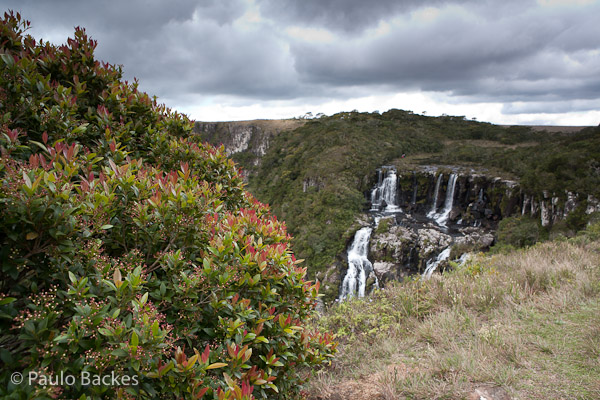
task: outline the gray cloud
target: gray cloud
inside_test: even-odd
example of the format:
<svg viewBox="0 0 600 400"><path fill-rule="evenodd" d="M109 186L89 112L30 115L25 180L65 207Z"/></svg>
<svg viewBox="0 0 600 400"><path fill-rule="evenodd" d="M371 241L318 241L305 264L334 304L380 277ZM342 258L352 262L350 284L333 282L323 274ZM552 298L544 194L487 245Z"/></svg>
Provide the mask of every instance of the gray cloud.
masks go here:
<svg viewBox="0 0 600 400"><path fill-rule="evenodd" d="M596 38L600 37L600 26L587 16L591 9L568 12L562 10L548 11L532 9L514 17L496 18L453 12L442 13L434 22L424 24L414 23L409 20L392 28L389 34L371 39L348 40L341 43L324 43L296 42L292 47L298 72L305 82L317 82L333 87L343 86L348 84L371 85L385 84L398 91L414 89L446 92L475 101L511 101L531 99L555 98L578 99L597 98L600 94L597 90L600 80L600 57Z"/></svg>
<svg viewBox="0 0 600 400"><path fill-rule="evenodd" d="M97 57L106 61L124 65L126 78L139 77L143 90L182 104L203 96L226 96L244 102L303 99L346 99L354 93L358 96L373 93L391 94L406 91L442 92L459 102L506 102L504 113L539 112L547 104L547 113L594 109L600 97L600 27L595 18L600 12L599 2L583 6L569 5L542 6L533 0L509 0L501 2L490 0L378 0L307 0L303 1L263 0L180 0L165 2L160 0L58 1L6 0L5 8L18 10L33 23L33 36L64 40L75 26L83 26L98 43ZM318 29L320 33L329 32L328 40L322 41L290 31L292 27Z"/></svg>
<svg viewBox="0 0 600 400"><path fill-rule="evenodd" d="M328 28L326 29L343 31L347 33L356 33L377 25L381 21L419 8L440 6L446 4L477 3L477 0L373 0L369 1L361 0L305 0L301 1L289 0L257 0L265 16L287 23Z"/></svg>

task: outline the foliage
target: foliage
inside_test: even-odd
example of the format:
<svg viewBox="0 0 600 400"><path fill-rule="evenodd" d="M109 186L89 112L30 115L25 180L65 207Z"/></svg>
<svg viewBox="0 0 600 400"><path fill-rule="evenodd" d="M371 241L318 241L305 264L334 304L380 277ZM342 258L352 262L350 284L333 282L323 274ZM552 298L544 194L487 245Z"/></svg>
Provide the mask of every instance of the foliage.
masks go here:
<svg viewBox="0 0 600 400"><path fill-rule="evenodd" d="M97 62L92 55L96 44L79 27L68 44L58 47L35 40L25 33L29 24L10 12L0 23L0 152L0 204L0 359L0 393L3 398L202 398L235 399L296 397L308 376L305 370L323 364L335 351L336 344L328 334L306 328L304 322L313 312L319 287L303 280L306 272L290 251L285 225L269 214L268 208L246 193L234 164L224 156L223 150L201 143L198 137L190 136L192 125L185 116L173 112L137 90L137 83L121 82L121 68ZM117 383L84 384L83 375L91 377L119 376ZM77 377L74 385L44 384L44 378L55 379L60 375ZM21 372L26 381L18 386L9 380L12 373ZM32 384L27 382L29 376L38 376Z"/></svg>
<svg viewBox="0 0 600 400"><path fill-rule="evenodd" d="M523 247L535 244L540 238L542 231L538 221L525 216L520 216L516 217L509 217L502 220L499 224L497 233L498 237L498 244L503 245L509 245L517 247Z"/></svg>

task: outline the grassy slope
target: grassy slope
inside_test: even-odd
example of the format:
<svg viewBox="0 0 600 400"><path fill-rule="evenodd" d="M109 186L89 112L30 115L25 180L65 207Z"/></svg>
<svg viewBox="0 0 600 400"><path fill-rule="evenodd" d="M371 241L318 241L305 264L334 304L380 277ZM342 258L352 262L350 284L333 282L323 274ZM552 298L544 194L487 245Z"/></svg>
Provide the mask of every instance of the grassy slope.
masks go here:
<svg viewBox="0 0 600 400"><path fill-rule="evenodd" d="M341 394L343 398L424 399L463 399L476 388L484 385L502 387L512 398L529 399L600 399L600 225L596 224L574 239L542 243L530 248L497 255L480 255L463 267L423 282L417 280L400 284L379 292L373 299L352 301L333 307L315 323L337 332L342 343L341 351L329 369L320 373L310 389L313 398L335 398L332 394Z"/></svg>

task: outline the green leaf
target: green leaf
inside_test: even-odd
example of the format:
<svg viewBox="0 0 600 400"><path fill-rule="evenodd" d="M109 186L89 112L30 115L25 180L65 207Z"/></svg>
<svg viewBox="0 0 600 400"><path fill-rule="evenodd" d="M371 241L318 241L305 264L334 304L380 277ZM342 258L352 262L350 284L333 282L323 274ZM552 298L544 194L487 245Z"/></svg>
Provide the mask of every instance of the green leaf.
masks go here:
<svg viewBox="0 0 600 400"><path fill-rule="evenodd" d="M68 275L70 280L72 283L76 283L77 282L77 278L76 277L73 273L74 272L68 271Z"/></svg>
<svg viewBox="0 0 600 400"><path fill-rule="evenodd" d="M69 335L63 334L64 335L60 335L54 338L53 340L58 343L64 343L68 341Z"/></svg>
<svg viewBox="0 0 600 400"><path fill-rule="evenodd" d="M2 305L9 304L17 300L13 297L8 297L1 300L0 301L0 306Z"/></svg>
<svg viewBox="0 0 600 400"><path fill-rule="evenodd" d="M105 328L98 328L98 332L105 336L113 336L112 332L109 330Z"/></svg>
<svg viewBox="0 0 600 400"><path fill-rule="evenodd" d="M89 124L90 123L83 123L83 124L76 128L71 132L74 134L78 134L86 131Z"/></svg>
<svg viewBox="0 0 600 400"><path fill-rule="evenodd" d="M220 363L215 363L211 364L205 368L208 370L211 369L215 369L224 367L228 365L229 364L225 363L219 362Z"/></svg>
<svg viewBox="0 0 600 400"><path fill-rule="evenodd" d="M27 188L31 188L32 187L32 183L28 175L24 170L22 173L25 184Z"/></svg>
<svg viewBox="0 0 600 400"><path fill-rule="evenodd" d="M0 56L4 62L8 67L10 67L14 66L14 59L10 54L2 53L4 54L0 54Z"/></svg>
<svg viewBox="0 0 600 400"><path fill-rule="evenodd" d="M32 143L36 145L42 149L43 150L47 152L48 152L47 147L42 143L36 141L30 140L29 139L29 143Z"/></svg>
<svg viewBox="0 0 600 400"><path fill-rule="evenodd" d="M116 349L112 351L111 354L118 357L124 357L128 356L128 352L123 349Z"/></svg>
<svg viewBox="0 0 600 400"><path fill-rule="evenodd" d="M164 375L172 369L174 368L174 363L171 361L159 372L159 376L163 376Z"/></svg>
<svg viewBox="0 0 600 400"><path fill-rule="evenodd" d="M133 330L130 342L130 346L136 350L139 343L139 338L136 332L134 331Z"/></svg>
<svg viewBox="0 0 600 400"><path fill-rule="evenodd" d="M109 224L106 224L102 226L101 227L102 230L107 230L113 228L113 225Z"/></svg>
<svg viewBox="0 0 600 400"><path fill-rule="evenodd" d="M151 327L152 331L153 337L158 337L159 331L159 325L157 320L155 320Z"/></svg>

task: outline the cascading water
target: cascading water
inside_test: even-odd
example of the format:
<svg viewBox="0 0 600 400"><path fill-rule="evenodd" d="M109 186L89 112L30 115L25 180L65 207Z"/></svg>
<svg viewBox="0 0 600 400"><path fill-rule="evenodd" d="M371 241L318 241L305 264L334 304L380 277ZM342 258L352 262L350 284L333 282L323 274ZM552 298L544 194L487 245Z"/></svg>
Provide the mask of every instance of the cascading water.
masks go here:
<svg viewBox="0 0 600 400"><path fill-rule="evenodd" d="M348 251L348 269L346 275L343 280L342 287L340 293L340 300L355 296L364 297L367 277L372 270L372 263L367 259L370 237L373 229L369 227L364 227L357 231L353 241Z"/></svg>
<svg viewBox="0 0 600 400"><path fill-rule="evenodd" d="M493 230L496 219L490 198L485 191L497 184L498 179L471 179L470 175L458 175L458 170L441 172L438 166L424 168L420 171L408 176L407 171L398 169L393 165L384 165L376 170L375 183L365 195L370 197L372 207L355 221L364 228L358 230L347 246L347 271L342 272L342 278L339 282L339 301L366 296L381 285L384 290L386 282L402 279L416 273L423 279L429 279L446 264L451 252L458 251L456 244L472 242L475 250L488 248L494 241ZM459 263L464 263L468 256L459 251L453 259ZM529 214L531 205L524 211ZM474 229L472 223L482 228Z"/></svg>
<svg viewBox="0 0 600 400"><path fill-rule="evenodd" d="M456 174L451 174L449 178L446 192L446 196L443 210L439 213L432 216L439 226L445 226L447 222L448 218L453 206L454 194L456 186L457 176Z"/></svg>
<svg viewBox="0 0 600 400"><path fill-rule="evenodd" d="M433 273L437 268L441 262L448 259L450 255L451 251L451 247L445 249L440 253L439 253L436 259L432 259L427 262L425 270L422 276L425 279L429 279Z"/></svg>
<svg viewBox="0 0 600 400"><path fill-rule="evenodd" d="M434 193L434 197L432 207L428 214L426 215L430 218L432 218L436 215L438 197L440 185L444 174L440 174L437 179L435 188Z"/></svg>
<svg viewBox="0 0 600 400"><path fill-rule="evenodd" d="M364 297L367 277L373 270L372 263L367 259L370 238L373 228L369 227L364 227L357 231L348 251L348 269L342 283L339 297L340 301L352 296ZM371 191L371 216L374 222L376 228L382 215L377 212L393 213L401 211L397 204L397 180L396 169L393 167L384 167L378 170L378 179L377 186ZM376 277L374 286L378 288L378 281ZM381 209L385 204L385 208Z"/></svg>
<svg viewBox="0 0 600 400"><path fill-rule="evenodd" d="M371 211L380 210L381 206L385 203L385 207L384 211L390 212L394 212L399 210L396 199L397 181L396 169L387 169L384 177L382 180L382 171L378 170L378 185L371 193L371 202L372 206Z"/></svg>

